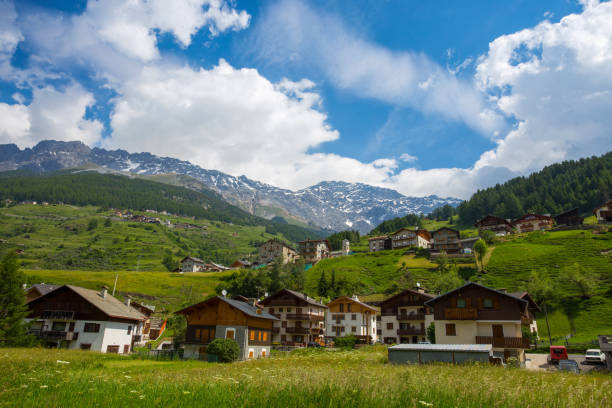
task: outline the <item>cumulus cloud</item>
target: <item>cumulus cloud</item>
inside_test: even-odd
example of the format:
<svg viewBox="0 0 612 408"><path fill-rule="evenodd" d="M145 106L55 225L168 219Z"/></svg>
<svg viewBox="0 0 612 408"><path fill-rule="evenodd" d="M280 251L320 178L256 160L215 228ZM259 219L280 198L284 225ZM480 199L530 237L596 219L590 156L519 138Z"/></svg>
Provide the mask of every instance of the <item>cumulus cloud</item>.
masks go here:
<svg viewBox="0 0 612 408"><path fill-rule="evenodd" d="M400 157L400 160L408 163L417 161L419 159L415 156L411 155L407 153L403 153Z"/></svg>
<svg viewBox="0 0 612 408"><path fill-rule="evenodd" d="M482 133L491 136L505 126L504 119L488 106L483 94L473 87L471 82L459 79L423 54L412 52L394 52L365 39L345 26L340 18L312 8L300 1L294 0L283 0L268 9L256 26L254 37L258 43L257 52L262 62L284 64L288 62L312 66L321 71L337 87L351 91L360 96L384 101L397 106L413 108L422 112L439 114L451 119L463 122Z"/></svg>
<svg viewBox="0 0 612 408"><path fill-rule="evenodd" d="M78 84L73 84L61 91L49 86L34 90L32 103L26 106L20 103L12 105L0 103L0 143L14 143L21 147L29 147L41 140L48 139L68 141L75 140L80 140L87 144L92 145L100 139L103 126L99 121L85 119L86 109L94 103L93 95L85 90Z"/></svg>
<svg viewBox="0 0 612 408"><path fill-rule="evenodd" d="M167 68L148 67L119 89L121 96L117 98L114 112L111 117L112 137L105 141L107 147L119 147L134 151L146 150L161 155L178 157L195 162L207 168L213 168L236 175L246 174L250 177L283 187L295 188L304 187L327 178L354 181L372 180L382 183L396 166L395 160L378 160L372 163L362 163L354 159L323 153L312 154L308 151L325 142L336 140L340 135L326 123L327 116L316 108L320 96L312 90L314 84L307 80L294 82L284 79L275 85L253 69L237 69L222 60L211 70L183 67Z"/></svg>

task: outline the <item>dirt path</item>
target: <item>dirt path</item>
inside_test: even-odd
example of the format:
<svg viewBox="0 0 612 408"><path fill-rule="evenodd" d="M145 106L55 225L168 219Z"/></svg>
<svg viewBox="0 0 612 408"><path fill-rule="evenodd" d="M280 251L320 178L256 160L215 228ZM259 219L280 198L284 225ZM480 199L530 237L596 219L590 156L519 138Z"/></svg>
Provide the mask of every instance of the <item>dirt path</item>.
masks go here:
<svg viewBox="0 0 612 408"><path fill-rule="evenodd" d="M492 254L496 247L494 246L492 246L486 249L488 250L483 258L483 266L482 264L483 269L485 268L489 261Z"/></svg>

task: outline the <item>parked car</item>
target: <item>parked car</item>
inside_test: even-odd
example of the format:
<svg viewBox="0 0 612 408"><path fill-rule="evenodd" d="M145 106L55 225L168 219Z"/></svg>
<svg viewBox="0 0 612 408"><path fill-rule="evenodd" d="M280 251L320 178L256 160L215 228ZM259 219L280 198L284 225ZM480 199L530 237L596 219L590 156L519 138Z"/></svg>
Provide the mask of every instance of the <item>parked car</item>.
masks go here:
<svg viewBox="0 0 612 408"><path fill-rule="evenodd" d="M562 360L568 360L568 355L567 350L565 346L550 346L550 351L549 355L547 359L548 364L557 364Z"/></svg>
<svg viewBox="0 0 612 408"><path fill-rule="evenodd" d="M311 342L309 343L308 343L307 347L310 348L320 348L322 347L321 344L320 344L316 342Z"/></svg>
<svg viewBox="0 0 612 408"><path fill-rule="evenodd" d="M577 374L580 373L580 369L578 363L573 360L565 359L563 360L559 360L558 365L559 370L564 371L572 372Z"/></svg>
<svg viewBox="0 0 612 408"><path fill-rule="evenodd" d="M586 352L584 363L585 364L591 363L596 364L605 364L605 354L599 349L588 349Z"/></svg>

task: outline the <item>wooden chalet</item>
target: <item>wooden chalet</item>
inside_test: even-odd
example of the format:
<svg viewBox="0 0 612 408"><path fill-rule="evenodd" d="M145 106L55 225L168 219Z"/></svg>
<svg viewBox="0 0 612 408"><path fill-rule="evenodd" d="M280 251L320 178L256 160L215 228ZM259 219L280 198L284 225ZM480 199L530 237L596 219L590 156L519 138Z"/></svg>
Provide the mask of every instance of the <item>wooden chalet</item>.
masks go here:
<svg viewBox="0 0 612 408"><path fill-rule="evenodd" d="M391 239L392 243L392 248L397 249L407 247L411 247L430 248L431 236L428 231L424 229L420 229L412 230L408 228L401 228L401 229L389 235Z"/></svg>
<svg viewBox="0 0 612 408"><path fill-rule="evenodd" d="M555 222L557 226L565 226L580 225L583 223L584 217L580 217L579 208L577 207L557 215L553 217Z"/></svg>
<svg viewBox="0 0 612 408"><path fill-rule="evenodd" d="M380 305L380 314L381 316L379 329L382 337L380 340L387 344L396 343L418 343L426 340L426 328L433 319L429 308L424 305L425 302L434 298L434 296L426 293L421 289L413 290L409 289L401 292L383 301Z"/></svg>
<svg viewBox="0 0 612 408"><path fill-rule="evenodd" d="M553 218L547 215L542 215L529 213L524 215L520 218L514 221L513 224L516 229L518 233L522 233L531 232L539 230L547 230L551 229L553 225Z"/></svg>
<svg viewBox="0 0 612 408"><path fill-rule="evenodd" d="M517 357L521 361L525 360L524 350L529 348L528 339L522 337L522 327L529 319L529 301L473 282L470 282L458 288L425 302L425 306L433 308L433 314L437 344L492 344L494 356L506 359L511 356Z"/></svg>
<svg viewBox="0 0 612 408"><path fill-rule="evenodd" d="M185 358L194 358L207 359L206 346L213 340L217 338L235 339L240 348L239 359L244 360L269 356L272 343L272 336L273 322L280 320L249 302L217 296L175 312L184 315L187 321L186 338L183 346Z"/></svg>
<svg viewBox="0 0 612 408"><path fill-rule="evenodd" d="M494 216L488 214L487 216L479 220L475 223L475 227L479 229L477 230L480 232L488 230L493 232L497 235L506 235L512 233L512 224L509 220Z"/></svg>
<svg viewBox="0 0 612 408"><path fill-rule="evenodd" d="M433 241L432 248L433 252L440 252L444 251L449 254L455 254L461 252L460 234L458 230L452 229L447 227L443 227L431 233Z"/></svg>
<svg viewBox="0 0 612 408"><path fill-rule="evenodd" d="M378 236L372 237L368 239L369 252L375 252L384 250L388 250L392 249L392 240L388 235Z"/></svg>
<svg viewBox="0 0 612 408"><path fill-rule="evenodd" d="M597 219L598 223L612 223L612 200L608 200L607 202L594 209L593 212Z"/></svg>
<svg viewBox="0 0 612 408"><path fill-rule="evenodd" d="M281 320L273 323L273 327L272 342L283 345L304 346L312 342L322 342L325 334L325 313L328 307L305 294L287 289L283 289L259 302L263 306L265 311L277 317Z"/></svg>

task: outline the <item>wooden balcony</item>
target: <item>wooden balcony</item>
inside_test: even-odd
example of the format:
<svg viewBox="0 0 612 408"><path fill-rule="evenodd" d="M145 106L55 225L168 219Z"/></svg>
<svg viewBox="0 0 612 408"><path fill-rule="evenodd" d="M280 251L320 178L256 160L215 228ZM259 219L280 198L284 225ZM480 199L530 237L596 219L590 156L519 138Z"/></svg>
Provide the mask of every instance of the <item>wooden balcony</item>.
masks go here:
<svg viewBox="0 0 612 408"><path fill-rule="evenodd" d="M409 328L407 329L398 329L397 332L398 335L425 335L425 330L420 328Z"/></svg>
<svg viewBox="0 0 612 408"><path fill-rule="evenodd" d="M423 313L410 313L406 314L398 314L396 317L398 321L420 320L424 320L425 316Z"/></svg>
<svg viewBox="0 0 612 408"><path fill-rule="evenodd" d="M473 320L477 319L478 315L477 309L473 308L444 308L444 318L447 320Z"/></svg>
<svg viewBox="0 0 612 408"><path fill-rule="evenodd" d="M306 327L288 327L284 330L288 333L293 334L308 334L310 333L310 329Z"/></svg>
<svg viewBox="0 0 612 408"><path fill-rule="evenodd" d="M512 348L527 349L530 347L529 340L523 337L503 337L481 336L476 336L476 344L490 344L497 348Z"/></svg>
<svg viewBox="0 0 612 408"><path fill-rule="evenodd" d="M320 321L324 320L324 316L308 313L304 314L287 314L287 320L291 320L310 321Z"/></svg>
<svg viewBox="0 0 612 408"><path fill-rule="evenodd" d="M55 330L44 330L46 331L38 330L30 331L30 333L37 337L42 339L57 340L64 340L68 341L77 340L79 333L75 332Z"/></svg>

